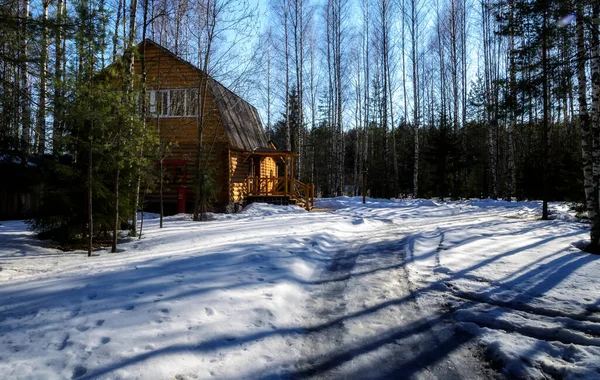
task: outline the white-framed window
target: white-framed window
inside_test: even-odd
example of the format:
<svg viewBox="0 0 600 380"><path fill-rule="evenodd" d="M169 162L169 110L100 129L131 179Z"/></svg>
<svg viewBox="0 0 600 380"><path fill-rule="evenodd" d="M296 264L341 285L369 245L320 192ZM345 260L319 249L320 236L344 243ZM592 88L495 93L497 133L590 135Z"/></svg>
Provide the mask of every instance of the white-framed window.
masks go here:
<svg viewBox="0 0 600 380"><path fill-rule="evenodd" d="M191 116L197 116L198 114L198 104L199 100L198 93L198 89L190 89L186 91L186 115Z"/></svg>
<svg viewBox="0 0 600 380"><path fill-rule="evenodd" d="M150 109L150 113L155 116L164 117L193 117L197 116L198 104L198 89L167 89L163 90L149 90Z"/></svg>

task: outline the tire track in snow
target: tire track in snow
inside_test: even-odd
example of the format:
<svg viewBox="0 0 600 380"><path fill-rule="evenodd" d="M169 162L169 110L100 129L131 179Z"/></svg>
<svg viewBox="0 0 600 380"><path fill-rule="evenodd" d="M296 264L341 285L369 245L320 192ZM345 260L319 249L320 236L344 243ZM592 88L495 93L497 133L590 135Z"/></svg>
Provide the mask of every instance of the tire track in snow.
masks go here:
<svg viewBox="0 0 600 380"><path fill-rule="evenodd" d="M365 244L356 243L338 252L322 276L321 289L308 304L319 325L305 329L305 357L297 362L292 378L387 378L392 377L426 379L478 379L484 377L482 366L470 351L475 346L469 343L471 336L448 328L448 319L433 309L425 310L419 304L414 285L409 282L404 248L406 235L399 239L397 226L391 225L379 233L363 236L355 241L365 240Z"/></svg>

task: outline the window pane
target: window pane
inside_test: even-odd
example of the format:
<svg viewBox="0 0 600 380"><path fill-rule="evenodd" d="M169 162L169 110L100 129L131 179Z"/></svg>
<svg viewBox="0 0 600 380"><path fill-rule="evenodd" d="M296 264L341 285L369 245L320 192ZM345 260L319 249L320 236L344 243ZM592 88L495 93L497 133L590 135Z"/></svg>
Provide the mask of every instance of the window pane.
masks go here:
<svg viewBox="0 0 600 380"><path fill-rule="evenodd" d="M157 107L156 106L156 91L149 91L149 111L151 114L155 114L156 112Z"/></svg>
<svg viewBox="0 0 600 380"><path fill-rule="evenodd" d="M196 89L191 89L187 91L187 97L188 95L187 102L187 115L193 116L197 116L198 114L198 90Z"/></svg>
<svg viewBox="0 0 600 380"><path fill-rule="evenodd" d="M185 90L171 90L171 103L170 116L184 116L184 108L185 94Z"/></svg>
<svg viewBox="0 0 600 380"><path fill-rule="evenodd" d="M161 91L157 92L157 111L156 111L158 115L168 115L168 92L166 91Z"/></svg>

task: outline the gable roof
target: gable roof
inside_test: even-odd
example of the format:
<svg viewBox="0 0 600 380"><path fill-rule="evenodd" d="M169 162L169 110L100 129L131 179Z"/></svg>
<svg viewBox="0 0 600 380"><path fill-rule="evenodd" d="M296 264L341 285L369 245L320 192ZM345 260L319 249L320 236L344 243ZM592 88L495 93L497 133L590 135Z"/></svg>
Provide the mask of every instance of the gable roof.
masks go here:
<svg viewBox="0 0 600 380"><path fill-rule="evenodd" d="M221 116L221 121L232 147L247 151L253 151L259 149L271 149L265 133L258 113L255 107L251 105L212 77L207 75L209 87ZM138 45L140 52L146 44L150 44L160 49L183 64L187 65L202 75L203 71L191 63L183 59L164 47L150 39L147 39Z"/></svg>

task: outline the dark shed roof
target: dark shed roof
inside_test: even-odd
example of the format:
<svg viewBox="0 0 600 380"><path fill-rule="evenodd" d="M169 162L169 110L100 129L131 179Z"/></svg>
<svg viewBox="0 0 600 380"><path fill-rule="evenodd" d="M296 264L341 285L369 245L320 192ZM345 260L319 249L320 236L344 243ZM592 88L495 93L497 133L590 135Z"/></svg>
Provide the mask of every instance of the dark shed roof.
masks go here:
<svg viewBox="0 0 600 380"><path fill-rule="evenodd" d="M210 76L208 76L208 84L221 115L222 124L229 138L231 146L242 150L249 151L260 149L271 148L263 128L258 112L254 107ZM194 65L178 56L166 48L147 38L146 43L151 44L161 49L176 59L185 64L190 66L196 70L202 75L202 71ZM143 49L144 43L143 41L138 45L138 49Z"/></svg>

